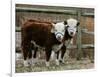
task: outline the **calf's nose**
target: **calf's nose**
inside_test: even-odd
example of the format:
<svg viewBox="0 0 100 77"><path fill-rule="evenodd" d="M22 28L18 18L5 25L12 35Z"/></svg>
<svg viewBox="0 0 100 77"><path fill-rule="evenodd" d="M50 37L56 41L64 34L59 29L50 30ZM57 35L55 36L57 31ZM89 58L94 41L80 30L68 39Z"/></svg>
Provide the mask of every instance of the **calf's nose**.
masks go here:
<svg viewBox="0 0 100 77"><path fill-rule="evenodd" d="M73 32L70 32L71 35L73 35Z"/></svg>
<svg viewBox="0 0 100 77"><path fill-rule="evenodd" d="M61 36L59 34L58 39L61 39Z"/></svg>

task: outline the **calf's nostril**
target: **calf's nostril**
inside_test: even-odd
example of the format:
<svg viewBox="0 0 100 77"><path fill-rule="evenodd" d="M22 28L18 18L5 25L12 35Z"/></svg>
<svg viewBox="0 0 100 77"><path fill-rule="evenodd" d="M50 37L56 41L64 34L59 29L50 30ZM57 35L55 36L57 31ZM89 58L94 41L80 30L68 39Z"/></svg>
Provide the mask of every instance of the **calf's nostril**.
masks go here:
<svg viewBox="0 0 100 77"><path fill-rule="evenodd" d="M73 35L73 32L69 33L72 35Z"/></svg>
<svg viewBox="0 0 100 77"><path fill-rule="evenodd" d="M58 36L59 40L61 37L62 36Z"/></svg>

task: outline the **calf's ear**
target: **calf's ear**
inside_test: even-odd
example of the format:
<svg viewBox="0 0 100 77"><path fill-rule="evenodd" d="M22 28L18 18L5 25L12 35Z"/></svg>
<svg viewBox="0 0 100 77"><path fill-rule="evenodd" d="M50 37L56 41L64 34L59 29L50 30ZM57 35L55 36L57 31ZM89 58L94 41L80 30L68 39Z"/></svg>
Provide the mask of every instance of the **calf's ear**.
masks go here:
<svg viewBox="0 0 100 77"><path fill-rule="evenodd" d="M80 22L77 22L77 26L81 25L80 24Z"/></svg>
<svg viewBox="0 0 100 77"><path fill-rule="evenodd" d="M67 21L64 21L64 25L67 25Z"/></svg>
<svg viewBox="0 0 100 77"><path fill-rule="evenodd" d="M54 33L55 31L55 26L54 28L55 24L56 23L52 23L51 33Z"/></svg>
<svg viewBox="0 0 100 77"><path fill-rule="evenodd" d="M67 30L69 26L67 24L65 27L65 30Z"/></svg>

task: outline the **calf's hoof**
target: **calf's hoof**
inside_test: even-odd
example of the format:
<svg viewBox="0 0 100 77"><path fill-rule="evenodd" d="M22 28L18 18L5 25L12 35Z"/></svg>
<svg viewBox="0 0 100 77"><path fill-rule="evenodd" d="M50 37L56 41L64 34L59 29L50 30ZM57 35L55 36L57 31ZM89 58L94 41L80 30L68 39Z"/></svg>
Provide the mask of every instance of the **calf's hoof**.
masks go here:
<svg viewBox="0 0 100 77"><path fill-rule="evenodd" d="M60 63L64 64L64 61L63 60L59 60Z"/></svg>
<svg viewBox="0 0 100 77"><path fill-rule="evenodd" d="M59 66L59 60L56 60L56 65Z"/></svg>
<svg viewBox="0 0 100 77"><path fill-rule="evenodd" d="M30 66L28 62L29 61L24 61L24 67L29 67Z"/></svg>
<svg viewBox="0 0 100 77"><path fill-rule="evenodd" d="M46 67L49 67L50 66L49 62L46 62Z"/></svg>

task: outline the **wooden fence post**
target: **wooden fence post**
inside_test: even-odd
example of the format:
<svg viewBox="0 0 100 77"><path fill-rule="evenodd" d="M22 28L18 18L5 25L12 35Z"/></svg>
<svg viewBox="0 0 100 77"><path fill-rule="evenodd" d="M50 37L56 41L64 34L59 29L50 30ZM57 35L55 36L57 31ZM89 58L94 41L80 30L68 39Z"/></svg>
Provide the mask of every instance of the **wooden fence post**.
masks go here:
<svg viewBox="0 0 100 77"><path fill-rule="evenodd" d="M77 56L77 60L80 60L82 56L82 51L81 47L82 49L81 45L82 47L81 42L81 25L80 25L76 28L78 29L77 38L77 49L78 47ZM77 11L77 15L78 17L77 18L80 23L81 17L81 11L80 7Z"/></svg>

